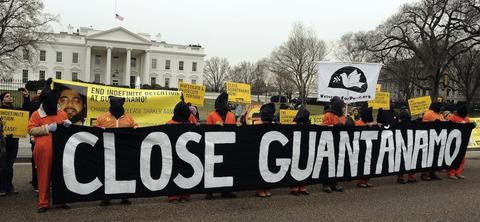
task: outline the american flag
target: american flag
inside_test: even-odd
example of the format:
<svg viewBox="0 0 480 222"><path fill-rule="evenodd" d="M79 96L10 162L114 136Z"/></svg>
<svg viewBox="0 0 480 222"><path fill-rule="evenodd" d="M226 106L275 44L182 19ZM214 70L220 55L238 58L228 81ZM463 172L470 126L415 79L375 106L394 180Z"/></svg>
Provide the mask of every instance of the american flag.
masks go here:
<svg viewBox="0 0 480 222"><path fill-rule="evenodd" d="M125 18L119 15L120 14L115 14L115 18L121 21L125 20L123 19Z"/></svg>

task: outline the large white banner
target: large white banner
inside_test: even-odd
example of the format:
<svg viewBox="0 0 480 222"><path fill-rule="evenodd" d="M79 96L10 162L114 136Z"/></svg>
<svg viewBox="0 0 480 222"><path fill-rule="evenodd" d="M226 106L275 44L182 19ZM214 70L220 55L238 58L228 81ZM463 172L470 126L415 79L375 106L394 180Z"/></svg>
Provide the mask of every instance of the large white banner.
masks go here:
<svg viewBox="0 0 480 222"><path fill-rule="evenodd" d="M367 101L375 99L376 85L382 64L368 63L351 63L329 62L318 62L318 91L317 100L320 101L328 102L335 96L339 96L347 103Z"/></svg>

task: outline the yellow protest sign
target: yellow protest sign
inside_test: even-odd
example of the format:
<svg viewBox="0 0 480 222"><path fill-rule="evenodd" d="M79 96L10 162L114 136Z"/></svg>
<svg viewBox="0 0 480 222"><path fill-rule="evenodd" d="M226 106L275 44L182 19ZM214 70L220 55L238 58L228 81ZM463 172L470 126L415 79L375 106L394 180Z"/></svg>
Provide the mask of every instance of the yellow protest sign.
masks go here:
<svg viewBox="0 0 480 222"><path fill-rule="evenodd" d="M480 118L470 118L471 121L476 123L476 129L475 127L472 131L471 138L471 145L470 143L469 147L473 147L480 148Z"/></svg>
<svg viewBox="0 0 480 222"><path fill-rule="evenodd" d="M192 84L181 82L180 82L178 86L178 91L182 91L185 103L190 103L195 106L203 107L204 106L205 94L205 86L201 85Z"/></svg>
<svg viewBox="0 0 480 222"><path fill-rule="evenodd" d="M246 109L246 121L247 125L255 125L256 122L260 122L261 120L260 115L260 111L261 105L259 104L250 104Z"/></svg>
<svg viewBox="0 0 480 222"><path fill-rule="evenodd" d="M390 110L390 93L388 92L381 92L377 91L376 93L375 100L368 101L368 106L373 108L374 109L378 109L383 108L383 110Z"/></svg>
<svg viewBox="0 0 480 222"><path fill-rule="evenodd" d="M376 84L376 92L380 92L381 90L381 84Z"/></svg>
<svg viewBox="0 0 480 222"><path fill-rule="evenodd" d="M59 91L59 104L66 113L70 119L75 119L76 122L89 126L95 124L97 117L109 110L109 96L114 96L126 98L124 107L127 112L132 115L139 126L151 126L164 124L172 118L175 105L180 101L181 91L154 90L134 89L99 85L61 80L53 80L53 88Z"/></svg>
<svg viewBox="0 0 480 222"><path fill-rule="evenodd" d="M408 102L410 110L411 115L414 116L420 115L429 109L431 102L432 104L431 97L429 96L423 96L425 97L420 97L409 99Z"/></svg>
<svg viewBox="0 0 480 222"><path fill-rule="evenodd" d="M294 119L297 114L298 110L293 110L281 109L280 112L280 124L295 124L294 121Z"/></svg>
<svg viewBox="0 0 480 222"><path fill-rule="evenodd" d="M14 138L23 138L27 136L27 127L29 119L29 113L28 111L24 111L5 109L0 109L0 116L2 120L3 124L4 135L8 135L12 134Z"/></svg>
<svg viewBox="0 0 480 222"><path fill-rule="evenodd" d="M226 88L228 95L229 93L228 100L229 101L239 103L243 103L250 104L251 102L251 94L250 85L248 84L230 82L226 82Z"/></svg>
<svg viewBox="0 0 480 222"><path fill-rule="evenodd" d="M323 119L323 115L311 115L310 118L311 124L314 125L322 125Z"/></svg>

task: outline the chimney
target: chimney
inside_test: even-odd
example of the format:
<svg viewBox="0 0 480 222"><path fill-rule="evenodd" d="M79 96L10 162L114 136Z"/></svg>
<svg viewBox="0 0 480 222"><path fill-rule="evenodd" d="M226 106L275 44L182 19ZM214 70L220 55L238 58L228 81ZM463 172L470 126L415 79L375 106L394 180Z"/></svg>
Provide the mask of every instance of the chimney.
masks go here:
<svg viewBox="0 0 480 222"><path fill-rule="evenodd" d="M67 27L67 31L68 29L67 33L69 34L73 34L73 26L71 26L70 23Z"/></svg>

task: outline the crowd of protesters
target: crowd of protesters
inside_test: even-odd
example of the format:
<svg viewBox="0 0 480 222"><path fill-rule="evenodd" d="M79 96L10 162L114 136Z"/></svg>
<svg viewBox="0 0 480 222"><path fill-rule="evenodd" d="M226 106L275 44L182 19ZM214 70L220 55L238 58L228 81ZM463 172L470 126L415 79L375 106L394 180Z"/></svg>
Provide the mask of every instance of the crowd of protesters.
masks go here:
<svg viewBox="0 0 480 222"><path fill-rule="evenodd" d="M50 188L52 164L52 134L56 131L59 124L66 126L84 123L76 119L72 120L69 116L58 104L59 94L50 88L50 83L42 90L38 90L36 95L31 101L27 90L22 90L23 102L22 110L30 111L30 120L28 126L32 147L32 184L34 191L38 193L38 213L44 213L50 208ZM465 103L459 102L453 107L446 105L441 97L431 104L430 109L417 119L413 119L407 107L402 107L398 113L393 108L389 110L379 110L375 121L372 109L365 105L352 107L350 112L347 112L347 106L341 98L335 96L325 108L322 125L331 127L340 126L356 126L373 127L392 126L407 123L413 121L423 122L450 121L456 123L469 123L468 110ZM255 120L251 123L247 123L247 112L241 114L242 107L233 105L228 102L228 93L222 92L215 101L215 110L208 114L206 125L221 125L230 124L235 125L280 124L279 116L274 103L263 104L260 109L259 119ZM18 140L10 135L4 135L2 130L0 141L0 196L18 194L13 185L13 166L18 150ZM134 128L138 127L134 119L124 108L125 98L109 96L110 110L98 117L94 126L102 128ZM166 124L200 124L198 108L182 101L175 106L173 116ZM309 111L302 101L298 99L293 99L290 104L281 103L279 109L290 109L298 111L293 121L298 125L311 125ZM13 99L11 93L4 93L0 95L1 108L16 109L12 105ZM327 193L338 192L343 192L344 188L336 182L323 183L323 191ZM450 170L447 175L449 179L464 179L463 171L465 160L463 160L459 168ZM416 173L398 175L397 182L401 184L417 183ZM168 203L181 203L191 200L190 195L168 195ZM297 196L310 195L306 186L289 187L290 194ZM422 173L420 179L425 181L438 180L442 179L435 171ZM356 183L359 188L369 188L373 186L369 178L360 178ZM265 198L271 197L272 193L269 189L260 189L255 192L256 197ZM235 198L236 194L229 192L219 194L223 198ZM111 199L105 199L101 201L100 206L110 206ZM57 208L70 209L71 205L64 203L56 206ZM215 198L215 194L207 193L205 198L209 200ZM122 199L121 204L130 205L131 201L127 199Z"/></svg>

